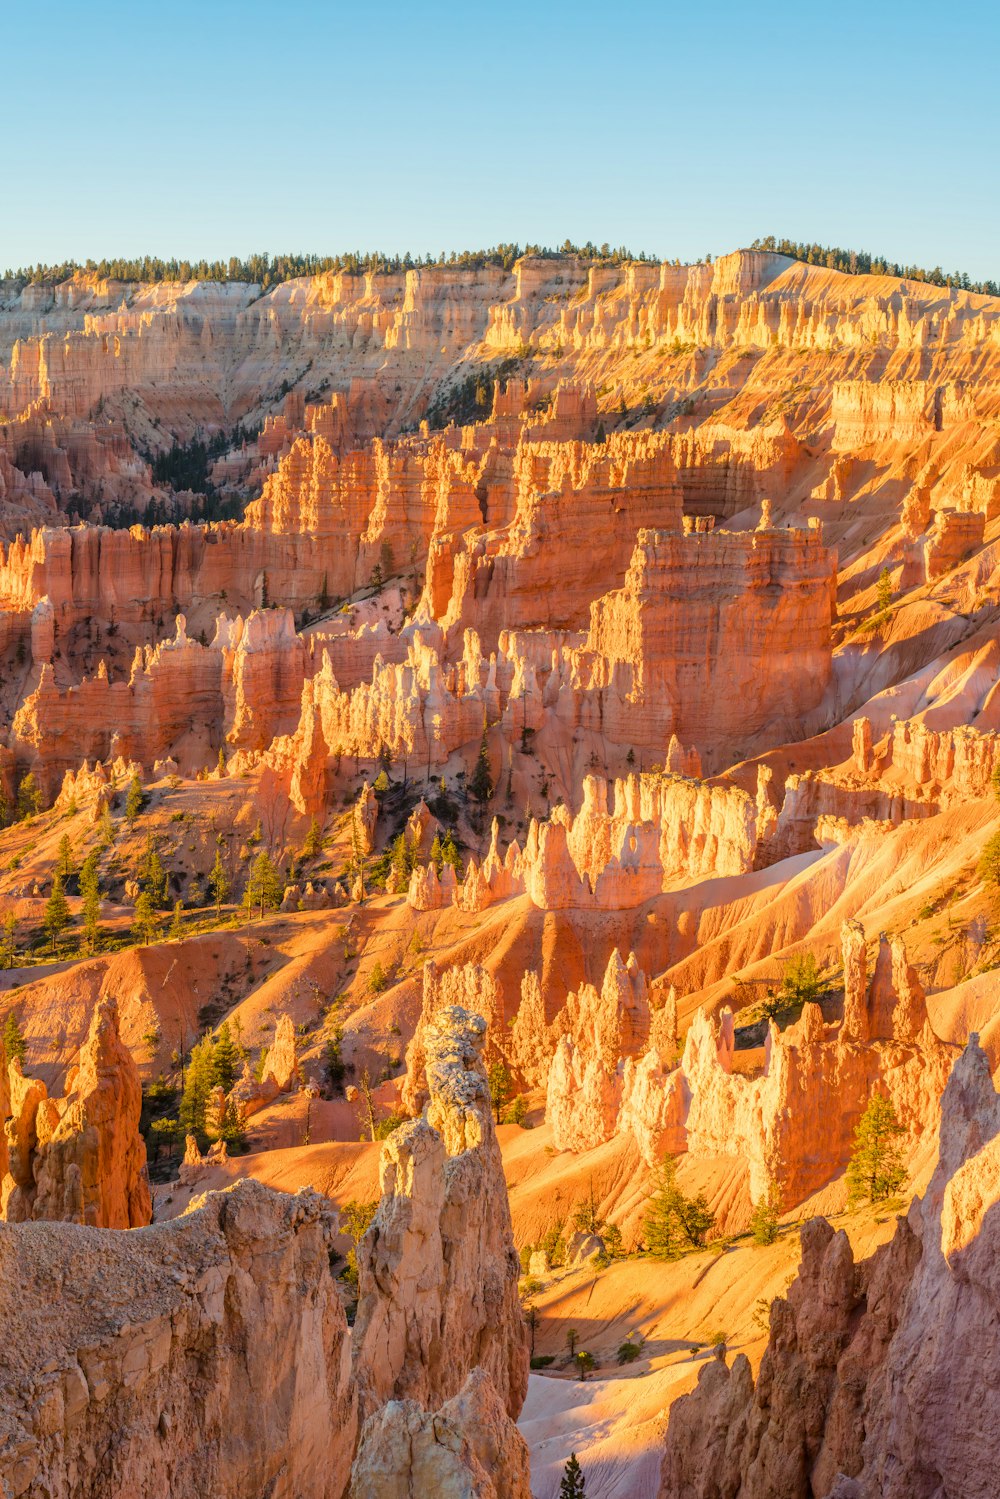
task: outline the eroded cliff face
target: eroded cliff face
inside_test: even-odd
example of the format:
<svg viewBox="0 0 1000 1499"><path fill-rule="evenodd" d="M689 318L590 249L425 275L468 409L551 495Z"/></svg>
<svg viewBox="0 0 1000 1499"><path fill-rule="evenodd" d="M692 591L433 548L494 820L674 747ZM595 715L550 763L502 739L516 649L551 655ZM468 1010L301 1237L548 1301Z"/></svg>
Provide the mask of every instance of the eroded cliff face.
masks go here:
<svg viewBox="0 0 1000 1499"><path fill-rule="evenodd" d="M206 1484L224 1496L343 1499L353 1462L350 1494L395 1496L427 1484L488 1499L529 1499L527 1446L514 1425L527 1387L527 1342L517 1290L519 1270L482 1059L486 1021L454 1006L433 1016L424 1033L429 1103L425 1115L393 1133L382 1148L382 1203L359 1251L360 1301L352 1340L335 1276L336 1215L328 1201L308 1188L289 1196L248 1180L194 1200L182 1218L126 1233L65 1223L0 1225L0 1251L11 1349L0 1375L0 1489L18 1496L111 1496L202 1493ZM294 1033L287 1015L279 1023L265 1083L290 1083L296 1072ZM16 1065L9 1072L16 1125L23 1119L25 1083ZM52 1166L51 1149L38 1174L39 1199ZM359 1408L366 1421L355 1461ZM81 1072L93 1067L86 1047Z"/></svg>
<svg viewBox="0 0 1000 1499"><path fill-rule="evenodd" d="M145 1145L139 1129L143 1093L136 1064L120 1037L117 1001L107 996L96 1005L87 1038L68 1077L66 1097L50 1098L43 1082L23 1075L20 1062L12 1059L7 1069L8 1095L4 1126L6 1159L0 1179L0 1214L9 1221L57 1220L115 1229L137 1228L149 1223L152 1216Z"/></svg>
<svg viewBox="0 0 1000 1499"><path fill-rule="evenodd" d="M707 1499L734 1494L781 1498L898 1499L919 1493L977 1499L994 1492L992 1438L996 1401L995 1384L982 1373L995 1365L996 1259L1000 1101L992 1085L987 1059L973 1037L953 1071L943 1098L938 1165L924 1199L915 1200L889 1245L855 1266L847 1236L818 1218L802 1229L802 1265L787 1297L772 1304L769 1344L755 1384L747 1359L738 1356L729 1370L721 1359L705 1366L695 1393L677 1401L671 1411L661 1486L662 1499Z"/></svg>
<svg viewBox="0 0 1000 1499"><path fill-rule="evenodd" d="M127 1234L63 1224L0 1225L6 1351L0 1381L0 1478L7 1492L31 1499L121 1499L140 1494L202 1495L207 1488L232 1499L265 1493L295 1499L304 1494L340 1499L349 1475L357 1422L349 1359L349 1331L330 1268L334 1216L326 1201L310 1191L289 1197L244 1180L227 1192L209 1194L180 1219Z"/></svg>
<svg viewBox="0 0 1000 1499"><path fill-rule="evenodd" d="M530 731L574 803L593 757L661 763L673 734L711 771L834 714L855 689L832 670L834 569L861 555L850 511L872 492L891 497L889 549L846 575L841 606L869 595L869 569L886 563L905 588L935 586L980 547L997 502L990 396L969 351L996 342L996 310L989 298L798 266L773 255L739 253L707 266L600 266L525 258L512 272L433 270L292 282L262 296L238 286L121 287L84 278L3 298L0 313L8 489L25 497L25 536L0 559L0 647L9 665L0 697L17 766L32 766L49 796L83 757L210 767L221 744L241 755L240 774L274 772L302 816L316 815L345 755L374 764L383 752L443 770L476 739L484 715L510 745ZM212 468L221 492L255 495L242 522L119 530L65 527L65 505L101 485L112 496L150 483L144 462L129 468L125 408L133 441L153 446L260 417L260 435L238 435ZM843 796L807 785L790 803L773 858L809 843L819 817L842 817ZM429 402L447 410L471 374L488 385L500 357L515 361L470 425L414 430ZM216 622L278 605L292 609L292 635L250 652ZM398 602L330 621L329 606L391 576ZM644 880L613 871L597 904L634 898ZM809 359L809 378L787 390L799 352ZM55 523L27 534L51 501ZM567 734L578 747L568 768L561 755Z"/></svg>
<svg viewBox="0 0 1000 1499"><path fill-rule="evenodd" d="M770 1021L761 1066L737 1068L733 1013L724 1007L717 1025L700 1009L692 1020L681 1052L678 1047L676 995L669 993L659 1007L651 1010L645 978L632 956L626 966L614 951L600 994L590 985L571 995L550 1028L531 1027L549 1039L545 1113L557 1148L581 1152L620 1136L634 1140L647 1165L679 1153L706 1160L728 1158L745 1164L751 1200L758 1203L777 1193L786 1210L799 1204L847 1165L855 1126L874 1090L888 1095L916 1150L934 1137L954 1050L940 1041L929 1026L923 989L908 962L902 938L882 939L869 983L865 935L859 923L847 922L843 931L845 994L843 1021L828 1026L818 1005L806 1004L799 1019L782 1031ZM522 1002L537 1016L530 985ZM522 1027L515 1028L513 1039L524 1047Z"/></svg>

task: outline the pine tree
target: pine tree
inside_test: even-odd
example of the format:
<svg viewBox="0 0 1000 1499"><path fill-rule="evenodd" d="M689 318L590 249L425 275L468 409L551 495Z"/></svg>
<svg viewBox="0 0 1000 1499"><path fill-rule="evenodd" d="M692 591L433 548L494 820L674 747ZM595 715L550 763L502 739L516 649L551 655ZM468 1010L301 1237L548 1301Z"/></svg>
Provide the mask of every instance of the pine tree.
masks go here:
<svg viewBox="0 0 1000 1499"><path fill-rule="evenodd" d="M570 1457L565 1466L559 1489L559 1499L585 1499L585 1479L575 1453L571 1453Z"/></svg>
<svg viewBox="0 0 1000 1499"><path fill-rule="evenodd" d="M148 945L155 932L157 924L157 916L148 892L142 891L136 900L131 929L133 937L144 945Z"/></svg>
<svg viewBox="0 0 1000 1499"><path fill-rule="evenodd" d="M13 912L9 912L4 918L3 925L3 949L4 963L7 968L13 968L17 949L17 919Z"/></svg>
<svg viewBox="0 0 1000 1499"><path fill-rule="evenodd" d="M303 845L302 856L304 860L316 859L322 850L323 844L322 830L318 819L314 816L311 821L307 835Z"/></svg>
<svg viewBox="0 0 1000 1499"><path fill-rule="evenodd" d="M222 859L221 850L217 849L214 863L208 878L209 888L212 892L216 907L217 913L221 912L221 907L230 893L231 883Z"/></svg>
<svg viewBox="0 0 1000 1499"><path fill-rule="evenodd" d="M250 911L257 910L262 918L266 910L276 909L280 904L283 893L283 885L279 875L266 851L262 850L257 856L252 865L244 897L245 904Z"/></svg>
<svg viewBox="0 0 1000 1499"><path fill-rule="evenodd" d="M72 847L67 833L63 833L58 848L56 864L56 872L64 882L70 878L74 871L74 860Z"/></svg>
<svg viewBox="0 0 1000 1499"><path fill-rule="evenodd" d="M147 838L145 850L139 873L140 882L154 907L158 909L162 908L166 902L168 881L168 875L160 857L157 844L150 834Z"/></svg>
<svg viewBox="0 0 1000 1499"><path fill-rule="evenodd" d="M342 1092L346 1073L346 1066L342 1053L342 1031L339 1027L327 1041L324 1050L324 1060L329 1085L335 1097Z"/></svg>
<svg viewBox="0 0 1000 1499"><path fill-rule="evenodd" d="M83 897L83 942L90 953L96 952L100 941L100 893L96 882L89 886Z"/></svg>
<svg viewBox="0 0 1000 1499"><path fill-rule="evenodd" d="M996 833L989 838L983 848L977 867L978 874L983 883L991 887L1000 887L1000 833Z"/></svg>
<svg viewBox="0 0 1000 1499"><path fill-rule="evenodd" d="M145 798L138 775L134 773L129 784L125 804L125 816L129 823L134 823L142 811L145 803Z"/></svg>
<svg viewBox="0 0 1000 1499"><path fill-rule="evenodd" d="M40 812L42 798L33 772L28 771L20 780L17 791L17 814L20 819L26 819Z"/></svg>
<svg viewBox="0 0 1000 1499"><path fill-rule="evenodd" d="M494 790L491 775L487 731L485 724L484 726L479 752L474 770L469 782L469 792L483 807L490 799Z"/></svg>
<svg viewBox="0 0 1000 1499"><path fill-rule="evenodd" d="M171 939L177 939L181 937L183 932L183 923L182 919L183 909L183 902L179 897L175 903L173 910L173 915L169 931L169 935Z"/></svg>
<svg viewBox="0 0 1000 1499"><path fill-rule="evenodd" d="M750 1229L753 1242L759 1246L767 1246L775 1242L779 1233L780 1195L773 1184L754 1206L750 1222Z"/></svg>
<svg viewBox="0 0 1000 1499"><path fill-rule="evenodd" d="M3 1030L3 1047L8 1064L15 1058L23 1063L26 1055L26 1044L18 1022L16 1015L13 1010L8 1013Z"/></svg>
<svg viewBox="0 0 1000 1499"><path fill-rule="evenodd" d="M51 941L53 952L55 952L58 939L71 921L70 911L63 888L62 878L57 872L53 881L52 891L45 908L43 926Z"/></svg>
<svg viewBox="0 0 1000 1499"><path fill-rule="evenodd" d="M364 845L361 833L357 809L356 806L352 812L351 834L352 842L352 856L351 869L360 882L360 903L364 904L365 894L365 873L366 859Z"/></svg>
<svg viewBox="0 0 1000 1499"><path fill-rule="evenodd" d="M687 1249L704 1247L709 1232L715 1223L703 1193L694 1198L687 1198L676 1183L676 1162L669 1156L661 1161L654 1176L655 1188L644 1217L644 1236L649 1253L657 1259L675 1259Z"/></svg>
<svg viewBox="0 0 1000 1499"><path fill-rule="evenodd" d="M233 1039L228 1021L221 1024L212 1054L211 1071L212 1086L221 1085L228 1094L242 1071L242 1058L238 1047Z"/></svg>
<svg viewBox="0 0 1000 1499"><path fill-rule="evenodd" d="M463 872L463 865L452 833L450 829L446 834L444 841L441 847L441 855L443 864L448 865L455 870L457 878L461 880Z"/></svg>
<svg viewBox="0 0 1000 1499"><path fill-rule="evenodd" d="M503 1108L510 1098L513 1091L511 1071L501 1058L490 1067L488 1075L488 1083L492 1105L494 1112L495 1122L499 1125Z"/></svg>
<svg viewBox="0 0 1000 1499"><path fill-rule="evenodd" d="M96 892L99 888L99 859L95 849L89 853L80 868L79 881L80 894L85 897L92 890Z"/></svg>
<svg viewBox="0 0 1000 1499"><path fill-rule="evenodd" d="M878 576L877 589L877 599L878 611L885 613L891 605L893 596L893 590L891 576L888 567L883 567Z"/></svg>
<svg viewBox="0 0 1000 1499"><path fill-rule="evenodd" d="M876 1093L871 1099L854 1132L854 1147L846 1174L849 1206L855 1206L863 1201L874 1203L884 1200L900 1190L907 1178L903 1155L903 1140L907 1131L898 1121L891 1100Z"/></svg>
<svg viewBox="0 0 1000 1499"><path fill-rule="evenodd" d="M206 1036L193 1047L186 1072L184 1088L180 1106L180 1122L185 1132L200 1135L204 1134L206 1105L213 1086L212 1061L214 1042L210 1036Z"/></svg>
<svg viewBox="0 0 1000 1499"><path fill-rule="evenodd" d="M353 1199L345 1203L339 1214L339 1227L341 1232L351 1240L352 1248L347 1252L345 1269L341 1274L341 1278L356 1290L358 1283L358 1271L356 1249L367 1230L374 1217L379 1205L378 1201L363 1202Z"/></svg>
<svg viewBox="0 0 1000 1499"><path fill-rule="evenodd" d="M114 841L115 831L109 804L105 802L101 815L99 826L99 833L101 845L105 848L111 847Z"/></svg>
<svg viewBox="0 0 1000 1499"><path fill-rule="evenodd" d="M442 845L440 835L436 833L431 846L429 861L434 868L436 873L440 875L443 864L443 856Z"/></svg>
<svg viewBox="0 0 1000 1499"><path fill-rule="evenodd" d="M390 866L397 876L397 880L403 884L407 882L415 862L413 851L407 841L405 834L400 833L393 842L390 858Z"/></svg>

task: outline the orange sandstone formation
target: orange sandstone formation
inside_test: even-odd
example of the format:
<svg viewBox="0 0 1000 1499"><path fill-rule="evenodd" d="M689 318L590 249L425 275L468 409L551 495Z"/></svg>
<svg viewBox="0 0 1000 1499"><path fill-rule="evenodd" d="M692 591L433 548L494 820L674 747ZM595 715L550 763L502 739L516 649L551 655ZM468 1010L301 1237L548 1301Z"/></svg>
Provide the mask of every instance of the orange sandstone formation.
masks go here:
<svg viewBox="0 0 1000 1499"><path fill-rule="evenodd" d="M1 1224L0 1241L6 1347L0 1379L0 1486L27 1499L101 1494L106 1499L169 1491L177 1499L194 1499L207 1489L231 1499L265 1489L279 1499L342 1499L355 1444L356 1401L349 1377L348 1328L330 1268L332 1210L311 1191L288 1196L244 1180L227 1192L207 1194L183 1217L126 1234L68 1224Z"/></svg>
<svg viewBox="0 0 1000 1499"><path fill-rule="evenodd" d="M372 1224L358 1248L359 1300L354 1335L355 1363L364 1414L386 1401L413 1400L430 1409L457 1394L472 1367L483 1369L512 1419L519 1413L527 1388L527 1342L517 1291L519 1264L512 1238L505 1186L482 1055L487 1023L455 1005L436 1012L422 1032L429 1100L425 1114L396 1130L383 1145L380 1166L382 1199Z"/></svg>
<svg viewBox="0 0 1000 1499"><path fill-rule="evenodd" d="M528 1448L484 1371L476 1368L457 1394L435 1411L425 1411L415 1400L390 1401L365 1421L353 1467L349 1499L403 1499L410 1495L467 1495L471 1499L531 1499Z"/></svg>
<svg viewBox="0 0 1000 1499"><path fill-rule="evenodd" d="M747 1358L706 1363L695 1392L672 1407L663 1466L662 1499L709 1499L735 1493L761 1499L903 1499L919 1492L984 1497L994 1490L992 1444L997 1402L995 1386L982 1372L995 1362L991 1310L995 1305L1000 1102L990 1079L988 1063L974 1035L952 1071L942 1102L938 1165L925 1197L915 1199L890 1244L856 1266L846 1234L815 1218L802 1229L802 1264L787 1296L771 1306L770 1341L755 1384Z"/></svg>
<svg viewBox="0 0 1000 1499"><path fill-rule="evenodd" d="M136 1066L119 1033L118 1005L112 997L99 1000L78 1063L67 1079L66 1098L49 1099L43 1084L23 1077L18 1062L9 1064L9 1110L5 1125L8 1165L0 1190L4 1217L13 1222L29 1220L62 1220L99 1227L123 1229L146 1225L152 1218L144 1142L138 1128L143 1096Z"/></svg>

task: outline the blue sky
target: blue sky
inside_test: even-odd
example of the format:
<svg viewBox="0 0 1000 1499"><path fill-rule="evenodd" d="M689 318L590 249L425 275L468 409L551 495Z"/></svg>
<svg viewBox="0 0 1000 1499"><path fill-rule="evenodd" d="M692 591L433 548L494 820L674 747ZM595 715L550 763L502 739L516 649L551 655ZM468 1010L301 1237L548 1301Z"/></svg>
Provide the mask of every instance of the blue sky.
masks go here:
<svg viewBox="0 0 1000 1499"><path fill-rule="evenodd" d="M0 175L0 266L144 252L195 258L268 251L438 251L508 242L606 241L685 260L718 254L768 232L870 250L897 260L1000 278L1000 92L996 83L1000 6L911 3L761 4L533 0L363 4L217 0L91 4L51 0L42 8L4 6L0 41L6 148Z"/></svg>

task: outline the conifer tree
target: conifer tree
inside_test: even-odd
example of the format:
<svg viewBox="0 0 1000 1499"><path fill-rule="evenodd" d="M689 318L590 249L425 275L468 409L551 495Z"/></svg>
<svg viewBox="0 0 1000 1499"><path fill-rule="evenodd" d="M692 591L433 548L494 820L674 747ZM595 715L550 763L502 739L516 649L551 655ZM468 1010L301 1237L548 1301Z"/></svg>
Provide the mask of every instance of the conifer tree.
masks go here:
<svg viewBox="0 0 1000 1499"><path fill-rule="evenodd" d="M230 893L231 883L222 859L221 850L217 849L215 859L208 878L208 884L213 896L216 907L217 913L221 913L221 907Z"/></svg>
<svg viewBox="0 0 1000 1499"><path fill-rule="evenodd" d="M74 860L72 847L68 834L64 833L59 842L55 870L64 882L70 878L74 871Z"/></svg>
<svg viewBox="0 0 1000 1499"><path fill-rule="evenodd" d="M846 1173L849 1205L854 1206L863 1201L877 1203L893 1195L905 1184L907 1175L903 1158L903 1140L907 1132L897 1119L891 1100L879 1094L874 1094L854 1131L854 1147Z"/></svg>
<svg viewBox="0 0 1000 1499"><path fill-rule="evenodd" d="M56 951L57 941L63 931L70 925L71 919L69 908L63 888L62 878L57 872L53 881L52 891L45 908L43 926L52 944L52 951Z"/></svg>
<svg viewBox="0 0 1000 1499"><path fill-rule="evenodd" d="M470 793L484 808L493 794L493 783L491 777L487 730L484 724L478 758L468 785Z"/></svg>
<svg viewBox="0 0 1000 1499"><path fill-rule="evenodd" d="M105 802L101 815L99 826L101 845L106 848L111 847L114 841L115 832L109 804Z"/></svg>
<svg viewBox="0 0 1000 1499"><path fill-rule="evenodd" d="M169 931L169 935L171 939L176 939L182 936L183 930L182 913L183 915L183 902L179 897L175 903L173 910L173 915Z"/></svg>
<svg viewBox="0 0 1000 1499"><path fill-rule="evenodd" d="M17 919L13 912L9 912L4 918L3 925L3 949L4 965L8 968L13 967L17 949Z"/></svg>
<svg viewBox="0 0 1000 1499"><path fill-rule="evenodd" d="M211 1071L212 1086L221 1085L228 1094L242 1071L242 1058L238 1047L233 1039L229 1023L225 1020L220 1027L212 1052Z"/></svg>
<svg viewBox="0 0 1000 1499"><path fill-rule="evenodd" d="M311 821L307 835L303 845L302 856L304 860L311 860L317 857L322 850L323 843L321 826L315 815Z"/></svg>
<svg viewBox="0 0 1000 1499"><path fill-rule="evenodd" d="M90 953L96 952L100 939L100 892L96 881L85 890L83 901L83 942Z"/></svg>
<svg viewBox="0 0 1000 1499"><path fill-rule="evenodd" d="M669 1156L661 1161L655 1173L655 1190L649 1202L644 1218L644 1236L649 1253L657 1259L675 1259L688 1248L702 1248L715 1221L703 1193L689 1199L676 1183L676 1162Z"/></svg>
<svg viewBox="0 0 1000 1499"><path fill-rule="evenodd" d="M565 1466L559 1489L559 1499L585 1499L586 1488L585 1479L575 1453L571 1453L570 1457Z"/></svg>
<svg viewBox="0 0 1000 1499"><path fill-rule="evenodd" d="M146 946L155 934L157 923L157 915L148 892L142 890L135 903L131 930L135 939Z"/></svg>
<svg viewBox="0 0 1000 1499"><path fill-rule="evenodd" d="M448 865L454 869L458 878L462 879L463 869L463 864L452 833L450 829L446 834L444 841L441 847L441 856L443 864Z"/></svg>
<svg viewBox="0 0 1000 1499"><path fill-rule="evenodd" d="M275 866L265 850L261 850L255 859L251 869L244 897L245 905L250 912L257 910L261 918L267 910L276 909L280 904L283 893L283 885Z"/></svg>
<svg viewBox="0 0 1000 1499"><path fill-rule="evenodd" d="M513 1080L510 1070L505 1062L501 1058L490 1067L488 1077L488 1083L495 1121L498 1125L501 1120L501 1114L513 1091Z"/></svg>
<svg viewBox="0 0 1000 1499"><path fill-rule="evenodd" d="M20 780L17 792L17 812L19 819L29 818L40 811L42 798L33 772L28 771Z"/></svg>
<svg viewBox="0 0 1000 1499"><path fill-rule="evenodd" d="M211 1036L206 1036L193 1047L186 1072L185 1081L180 1107L180 1123L185 1132L200 1135L204 1134L206 1105L214 1083L212 1063L213 1059L214 1043Z"/></svg>
<svg viewBox="0 0 1000 1499"><path fill-rule="evenodd" d="M125 816L129 823L134 823L142 811L145 801L141 783L137 774L133 774L128 787L125 806Z"/></svg>
<svg viewBox="0 0 1000 1499"><path fill-rule="evenodd" d="M3 1046L8 1065L15 1058L23 1063L26 1055L26 1044L15 1013L12 1009L8 1014L4 1025L3 1036Z"/></svg>
<svg viewBox="0 0 1000 1499"><path fill-rule="evenodd" d="M153 906L158 909L162 908L166 901L168 881L167 872L162 862L156 842L150 834L147 839L143 860L140 869L140 881Z"/></svg>

